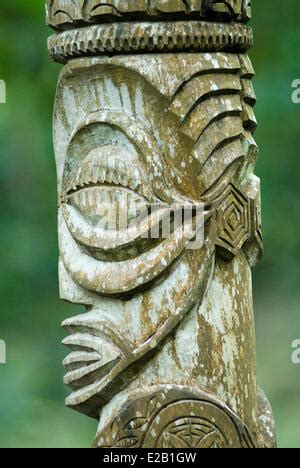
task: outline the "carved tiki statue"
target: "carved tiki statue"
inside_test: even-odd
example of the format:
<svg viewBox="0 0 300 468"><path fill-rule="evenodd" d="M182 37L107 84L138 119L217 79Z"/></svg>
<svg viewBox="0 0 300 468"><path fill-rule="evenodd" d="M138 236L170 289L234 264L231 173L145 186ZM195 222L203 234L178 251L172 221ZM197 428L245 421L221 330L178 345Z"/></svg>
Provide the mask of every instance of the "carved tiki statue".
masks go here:
<svg viewBox="0 0 300 468"><path fill-rule="evenodd" d="M246 52L252 44L252 31L246 24L250 17L250 0L47 0L47 23L57 31L48 41L51 58L64 64L59 80L54 113L54 141L57 166L59 207L58 214L60 255L59 268L61 298L85 306L85 312L63 323L70 335L63 341L72 353L63 361L66 368L65 382L74 392L67 398L67 405L99 421L94 447L167 448L254 448L275 446L275 432L271 409L256 381L255 339L251 283L251 269L262 255L262 246L259 179L253 173L258 150L252 135L257 125L253 111L255 96L251 82L254 72ZM182 206L190 215L177 222ZM163 235L163 223L169 226L169 235ZM195 245L195 237L202 237L202 241Z"/></svg>

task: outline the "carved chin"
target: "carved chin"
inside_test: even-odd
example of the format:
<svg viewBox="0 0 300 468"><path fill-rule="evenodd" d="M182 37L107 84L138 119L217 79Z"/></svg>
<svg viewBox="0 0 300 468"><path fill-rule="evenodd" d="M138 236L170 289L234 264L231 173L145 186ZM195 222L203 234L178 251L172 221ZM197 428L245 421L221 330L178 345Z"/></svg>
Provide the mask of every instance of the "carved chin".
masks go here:
<svg viewBox="0 0 300 468"><path fill-rule="evenodd" d="M195 229L192 222L190 224L186 223L178 228L166 239L161 239L158 244L143 253L125 261L104 261L92 256L91 252L83 245L92 241L88 226L79 230L76 226L77 213L69 206L65 205L59 209L60 241L60 250L62 260L66 269L74 281L85 289L104 295L119 294L125 294L145 286L160 276L170 267L186 248L195 235ZM104 242L102 233L98 232L93 235L94 242L98 242L97 247L101 253L102 246L105 255L105 243L111 243L111 248L116 239L108 239Z"/></svg>

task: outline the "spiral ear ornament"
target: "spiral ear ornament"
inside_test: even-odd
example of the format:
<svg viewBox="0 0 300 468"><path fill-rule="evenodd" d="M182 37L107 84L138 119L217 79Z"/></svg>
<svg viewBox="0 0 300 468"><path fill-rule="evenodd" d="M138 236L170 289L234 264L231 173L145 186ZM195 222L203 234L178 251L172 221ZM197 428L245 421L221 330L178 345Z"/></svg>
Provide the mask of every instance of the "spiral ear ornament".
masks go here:
<svg viewBox="0 0 300 468"><path fill-rule="evenodd" d="M63 64L58 83L54 112L54 143L57 168L60 297L66 301L84 306L82 313L63 322L68 335L63 342L70 352L64 361L66 370L65 383L72 390L66 401L67 406L99 421L93 447L140 448L270 448L276 445L274 422L268 401L257 385L251 270L262 256L263 250L259 179L253 174L258 151L253 135L257 125L253 109L256 101L252 81L254 70L246 53L253 43L252 29L248 24L251 16L250 2L243 0L214 1L210 0L163 1L129 0L48 0L46 4L47 24L55 30L47 42L51 59Z"/></svg>

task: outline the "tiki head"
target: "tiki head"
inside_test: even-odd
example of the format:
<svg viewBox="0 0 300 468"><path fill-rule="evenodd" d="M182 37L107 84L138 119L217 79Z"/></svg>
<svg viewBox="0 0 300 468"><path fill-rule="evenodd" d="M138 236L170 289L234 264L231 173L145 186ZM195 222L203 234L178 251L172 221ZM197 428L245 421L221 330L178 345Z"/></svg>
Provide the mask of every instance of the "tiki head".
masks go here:
<svg viewBox="0 0 300 468"><path fill-rule="evenodd" d="M215 433L211 446L249 446L258 444L260 416L256 383L250 270L262 253L259 181L253 174L257 151L253 135L256 125L253 109L255 96L251 82L254 72L246 53L252 42L252 31L246 24L250 16L249 1L117 1L55 1L47 2L47 22L59 31L49 39L50 55L65 65L59 79L54 116L54 139L58 179L60 270L61 298L86 306L86 312L63 323L71 335L63 341L72 351L64 363L67 370L65 381L74 390L66 404L100 420L96 446L162 446L172 439L174 412L187 424L191 413L196 414L194 422L202 436L189 442L190 446L205 444L207 434ZM159 434L160 418L155 419L156 411L163 408L165 432ZM246 348L251 358L246 366L244 357ZM179 406L175 412L172 405L177 398ZM211 418L211 427L204 424L205 418Z"/></svg>

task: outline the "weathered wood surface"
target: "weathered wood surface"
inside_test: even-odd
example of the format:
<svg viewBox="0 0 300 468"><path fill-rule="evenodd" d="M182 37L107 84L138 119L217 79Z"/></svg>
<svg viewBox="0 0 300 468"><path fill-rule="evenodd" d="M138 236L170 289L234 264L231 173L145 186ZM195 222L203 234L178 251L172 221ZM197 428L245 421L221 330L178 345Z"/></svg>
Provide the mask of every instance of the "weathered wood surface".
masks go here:
<svg viewBox="0 0 300 468"><path fill-rule="evenodd" d="M47 23L51 26L57 29L62 29L71 28L75 25L81 26L84 23L97 23L105 21L136 20L155 20L165 18L179 19L177 18L228 21L247 22L251 16L250 0L228 0L224 1L200 0L109 0L105 1L93 0L46 0L46 7Z"/></svg>
<svg viewBox="0 0 300 468"><path fill-rule="evenodd" d="M63 324L70 334L63 342L73 351L63 362L67 370L65 381L73 390L66 404L99 421L95 447L271 447L275 445L274 423L268 402L256 382L255 338L251 282L251 269L262 255L262 244L259 179L253 174L258 149L253 138L256 122L253 109L256 100L251 80L255 73L245 51L251 45L252 32L244 23L250 18L249 3L244 1L221 2L205 1L175 2L47 1L47 22L59 31L48 41L51 57L66 64L59 78L54 117L54 141L57 164L59 205L60 287L62 299L86 306L85 314L66 320ZM191 215L187 222L174 222L183 206ZM170 229L168 237L162 234L166 221ZM161 53L150 53L161 48Z"/></svg>

